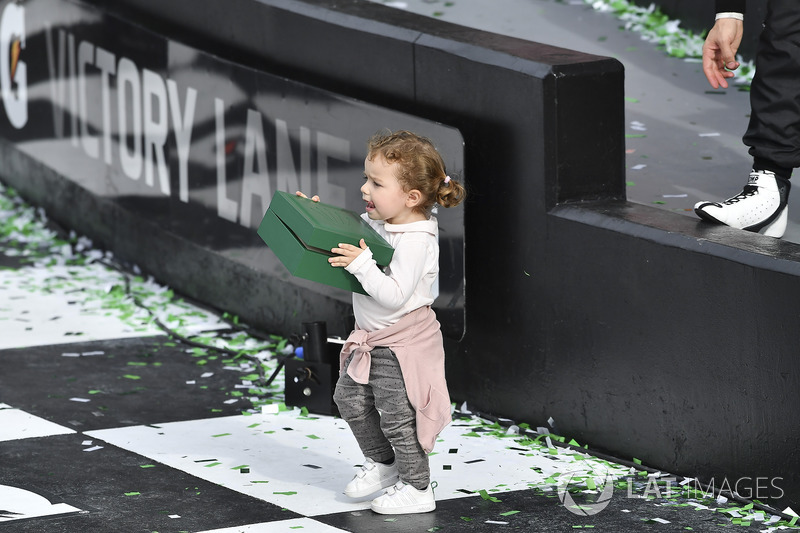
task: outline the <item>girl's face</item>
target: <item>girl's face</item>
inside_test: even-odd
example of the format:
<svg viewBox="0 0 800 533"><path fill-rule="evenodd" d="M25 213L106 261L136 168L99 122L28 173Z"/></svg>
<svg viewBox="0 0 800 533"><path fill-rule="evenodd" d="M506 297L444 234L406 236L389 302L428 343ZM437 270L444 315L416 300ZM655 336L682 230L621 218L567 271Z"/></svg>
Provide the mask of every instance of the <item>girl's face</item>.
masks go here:
<svg viewBox="0 0 800 533"><path fill-rule="evenodd" d="M371 220L382 220L392 224L402 224L426 219L425 215L414 210L413 207L419 203L420 193L415 190L406 192L396 177L397 163L388 163L382 155L376 153L370 161L368 156L365 160L365 182L361 189L362 197L367 204L366 211Z"/></svg>

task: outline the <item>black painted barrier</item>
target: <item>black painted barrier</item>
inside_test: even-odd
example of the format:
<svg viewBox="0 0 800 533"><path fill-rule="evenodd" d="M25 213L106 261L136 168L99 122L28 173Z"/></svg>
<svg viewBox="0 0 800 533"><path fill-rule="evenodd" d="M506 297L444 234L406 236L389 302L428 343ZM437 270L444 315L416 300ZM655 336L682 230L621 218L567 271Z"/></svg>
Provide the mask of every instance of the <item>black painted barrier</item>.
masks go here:
<svg viewBox="0 0 800 533"><path fill-rule="evenodd" d="M455 127L463 138L463 172L470 194L463 216L463 243L455 244L454 259L463 245L464 287L454 289L457 313L437 301L446 336L448 381L454 398L481 410L542 426L552 416L559 431L575 440L676 473L732 485L741 478L751 478L753 491L767 480L770 487L750 496L781 503L800 502L800 461L795 414L800 406L797 320L800 316L799 247L790 243L705 224L686 217L625 201L623 71L617 61L464 28L363 1L235 0L119 0L113 7L115 15L215 56L388 109L442 123L443 136ZM244 320L280 333L297 332L302 321L328 320L330 333L339 333L346 303L240 262L216 248L152 225L142 213L149 203L128 204L91 193L7 137L0 145L3 178L64 224L88 234L185 293L240 315ZM195 220L205 228L230 228L213 218Z"/></svg>

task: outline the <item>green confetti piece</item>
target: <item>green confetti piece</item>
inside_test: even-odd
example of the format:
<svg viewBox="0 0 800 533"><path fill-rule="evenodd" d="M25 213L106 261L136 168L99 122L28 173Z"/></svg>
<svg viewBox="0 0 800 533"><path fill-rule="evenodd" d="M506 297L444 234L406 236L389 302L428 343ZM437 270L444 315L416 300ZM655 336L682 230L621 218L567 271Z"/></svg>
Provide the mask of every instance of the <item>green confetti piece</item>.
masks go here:
<svg viewBox="0 0 800 533"><path fill-rule="evenodd" d="M521 511L516 510L512 510L504 513L500 513L500 516L510 516L518 513Z"/></svg>
<svg viewBox="0 0 800 533"><path fill-rule="evenodd" d="M629 181L627 181L626 184L628 186L634 186L636 185L635 182Z"/></svg>
<svg viewBox="0 0 800 533"><path fill-rule="evenodd" d="M219 462L213 462L205 465L204 466L208 468L217 466L223 463Z"/></svg>
<svg viewBox="0 0 800 533"><path fill-rule="evenodd" d="M306 437L311 439L316 440L321 439L321 438L315 435L311 434L310 435L306 435Z"/></svg>
<svg viewBox="0 0 800 533"><path fill-rule="evenodd" d="M140 495L140 492L127 492L123 494L126 496L136 496Z"/></svg>
<svg viewBox="0 0 800 533"><path fill-rule="evenodd" d="M478 491L479 495L485 500L491 501L492 502L499 503L502 501L493 496L490 496L485 489L482 489Z"/></svg>
<svg viewBox="0 0 800 533"><path fill-rule="evenodd" d="M625 134L625 138L645 138L648 136L645 134Z"/></svg>
<svg viewBox="0 0 800 533"><path fill-rule="evenodd" d="M127 374L122 376L124 377L124 378L133 380L137 380L141 379L141 377L136 375Z"/></svg>
<svg viewBox="0 0 800 533"><path fill-rule="evenodd" d="M231 468L232 470L236 470L244 468L249 468L249 465L246 464L237 466Z"/></svg>
<svg viewBox="0 0 800 533"><path fill-rule="evenodd" d="M257 484L265 484L270 482L267 480L251 480L250 483Z"/></svg>
<svg viewBox="0 0 800 533"><path fill-rule="evenodd" d="M639 101L637 98L631 97L625 97L625 101L632 103L639 103Z"/></svg>
<svg viewBox="0 0 800 533"><path fill-rule="evenodd" d="M153 468L156 466L152 464L147 464L145 465L140 465L140 468Z"/></svg>
<svg viewBox="0 0 800 533"><path fill-rule="evenodd" d="M92 395L101 393L103 391L99 390L90 390L89 389L88 394Z"/></svg>
<svg viewBox="0 0 800 533"><path fill-rule="evenodd" d="M468 517L462 516L459 518L463 521L470 522L474 519Z"/></svg>
<svg viewBox="0 0 800 533"><path fill-rule="evenodd" d="M642 465L642 461L641 460L636 458L632 458L632 460L635 464Z"/></svg>
<svg viewBox="0 0 800 533"><path fill-rule="evenodd" d="M211 436L215 438L218 437L229 436L232 434L230 433L224 433L220 434L213 435Z"/></svg>
<svg viewBox="0 0 800 533"><path fill-rule="evenodd" d="M275 495L286 495L288 496L295 495L298 493L294 491L276 491L272 493Z"/></svg>

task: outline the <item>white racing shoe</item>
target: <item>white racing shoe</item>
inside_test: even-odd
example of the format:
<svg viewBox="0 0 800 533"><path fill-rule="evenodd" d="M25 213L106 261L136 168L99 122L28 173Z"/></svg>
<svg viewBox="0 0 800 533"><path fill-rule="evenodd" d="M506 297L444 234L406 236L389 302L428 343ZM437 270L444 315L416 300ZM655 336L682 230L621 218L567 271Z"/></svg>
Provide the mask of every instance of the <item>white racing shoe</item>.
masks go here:
<svg viewBox="0 0 800 533"><path fill-rule="evenodd" d="M410 485L403 482L399 481L384 494L371 502L371 507L374 512L381 514L401 514L422 513L434 511L436 507L433 489L430 483L425 490L419 490Z"/></svg>
<svg viewBox="0 0 800 533"><path fill-rule="evenodd" d="M788 198L790 190L790 182L769 171L751 171L748 182L741 193L720 203L704 201L698 202L694 208L696 214L702 219L777 238L782 237L786 229L788 217Z"/></svg>
<svg viewBox="0 0 800 533"><path fill-rule="evenodd" d="M367 457L360 470L344 489L344 494L352 498L359 498L367 496L385 488L390 487L399 481L399 473L396 465L396 461L390 465L385 465L381 463L377 463Z"/></svg>

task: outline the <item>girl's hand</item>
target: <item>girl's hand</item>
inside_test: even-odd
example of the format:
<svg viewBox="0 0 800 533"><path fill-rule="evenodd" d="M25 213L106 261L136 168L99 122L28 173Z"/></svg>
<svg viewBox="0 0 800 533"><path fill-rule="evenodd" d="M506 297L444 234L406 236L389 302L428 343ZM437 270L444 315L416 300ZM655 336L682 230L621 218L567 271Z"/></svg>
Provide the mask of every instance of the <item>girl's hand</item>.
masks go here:
<svg viewBox="0 0 800 533"><path fill-rule="evenodd" d="M359 247L345 243L340 243L338 248L331 248L331 252L338 255L327 259L330 265L336 267L346 267L368 247L362 238L359 243Z"/></svg>
<svg viewBox="0 0 800 533"><path fill-rule="evenodd" d="M300 191L296 191L294 195L304 198L309 198L305 194ZM315 202L320 202L320 199L318 195L315 195L310 199Z"/></svg>

